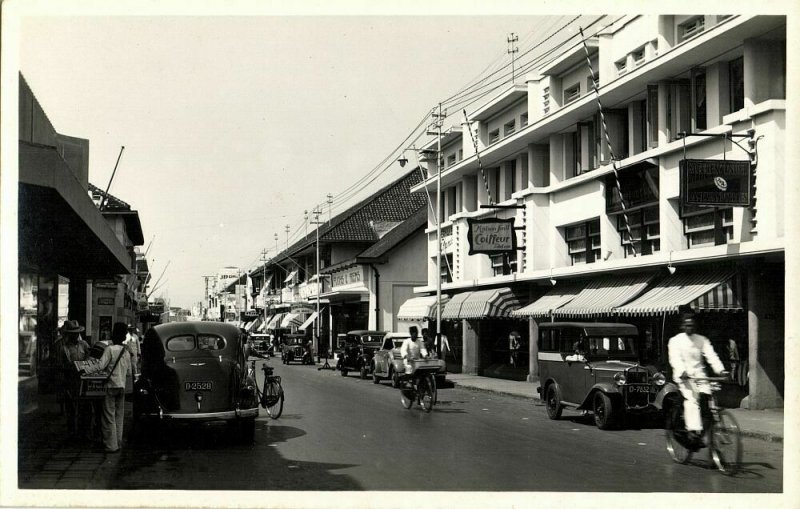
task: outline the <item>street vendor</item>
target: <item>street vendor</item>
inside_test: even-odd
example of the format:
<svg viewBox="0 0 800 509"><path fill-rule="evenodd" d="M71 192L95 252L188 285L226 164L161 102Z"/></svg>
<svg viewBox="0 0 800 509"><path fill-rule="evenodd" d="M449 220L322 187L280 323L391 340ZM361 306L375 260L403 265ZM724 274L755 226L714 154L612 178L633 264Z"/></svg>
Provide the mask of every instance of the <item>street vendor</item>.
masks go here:
<svg viewBox="0 0 800 509"><path fill-rule="evenodd" d="M78 399L80 388L80 380L78 371L73 362L78 361L83 361L87 359L90 347L80 334L85 329L78 324L77 320L67 320L59 331L61 336L54 345L57 373L59 396L62 402L67 421L67 431L70 437L75 437L79 430L87 432L87 427L83 425L87 415Z"/></svg>

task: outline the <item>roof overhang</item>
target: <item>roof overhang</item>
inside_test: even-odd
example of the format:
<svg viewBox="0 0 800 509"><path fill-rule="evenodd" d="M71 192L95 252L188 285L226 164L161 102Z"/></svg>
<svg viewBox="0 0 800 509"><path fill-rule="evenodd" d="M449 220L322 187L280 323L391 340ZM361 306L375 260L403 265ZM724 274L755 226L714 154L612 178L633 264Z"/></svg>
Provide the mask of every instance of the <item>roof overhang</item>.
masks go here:
<svg viewBox="0 0 800 509"><path fill-rule="evenodd" d="M540 69L539 70L540 74L556 76L561 75L582 62L586 62L586 52L582 41L575 45ZM590 55L597 53L599 45L599 38L593 37L585 40Z"/></svg>
<svg viewBox="0 0 800 509"><path fill-rule="evenodd" d="M18 211L19 247L19 270L35 269L52 271L68 277L98 278L130 273L133 262L131 254L119 240L105 219L54 147L19 142L19 207Z"/></svg>
<svg viewBox="0 0 800 509"><path fill-rule="evenodd" d="M525 84L515 84L491 99L472 112L469 117L470 121L485 121L498 114L523 98L527 98L528 92L528 86Z"/></svg>

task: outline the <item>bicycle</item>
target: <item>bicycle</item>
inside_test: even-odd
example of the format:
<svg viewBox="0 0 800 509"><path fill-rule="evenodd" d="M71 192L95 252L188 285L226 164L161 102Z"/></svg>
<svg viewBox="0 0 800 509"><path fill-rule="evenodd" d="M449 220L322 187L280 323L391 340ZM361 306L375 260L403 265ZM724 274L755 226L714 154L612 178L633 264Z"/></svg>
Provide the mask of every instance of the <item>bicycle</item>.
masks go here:
<svg viewBox="0 0 800 509"><path fill-rule="evenodd" d="M422 407L425 412L430 412L437 401L437 388L434 373L441 368L435 359L412 360L413 369L411 374L407 374L400 377L401 381L406 381L411 383L408 385L401 385L401 402L405 409L410 409L415 401Z"/></svg>
<svg viewBox="0 0 800 509"><path fill-rule="evenodd" d="M703 435L707 440L707 444L713 465L723 473L730 475L736 472L741 464L742 450L740 428L734 417L726 410L719 407L716 400L715 393L721 389L720 382L730 380L726 377L691 377L693 381L710 382L712 394L708 398L708 412L703 418ZM698 444L692 442L686 429L683 417L683 398L669 408L667 417L666 444L667 451L674 462L684 464L689 461L693 453L699 450ZM696 386L692 384L693 390L697 396Z"/></svg>
<svg viewBox="0 0 800 509"><path fill-rule="evenodd" d="M281 377L273 374L275 369L263 362L262 369L264 376L263 389L260 390L256 381L256 390L259 401L261 405L272 419L277 419L281 416L285 397L281 382ZM255 376L255 366L256 360L251 360L251 373Z"/></svg>

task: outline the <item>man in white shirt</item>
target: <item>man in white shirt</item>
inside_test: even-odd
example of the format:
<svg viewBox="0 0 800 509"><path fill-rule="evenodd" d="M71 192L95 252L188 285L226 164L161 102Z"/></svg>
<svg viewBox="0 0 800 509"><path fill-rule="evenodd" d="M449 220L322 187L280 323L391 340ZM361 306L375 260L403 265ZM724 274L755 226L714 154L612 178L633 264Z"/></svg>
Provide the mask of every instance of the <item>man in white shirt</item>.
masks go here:
<svg viewBox="0 0 800 509"><path fill-rule="evenodd" d="M691 377L707 377L704 367L703 358L707 361L715 373L724 376L728 374L710 342L706 337L695 333L696 323L693 315L685 314L682 321L682 332L671 338L668 344L668 355L673 374L673 379L678 386L684 398L684 421L692 439L699 442L702 435L703 426L701 417L700 402L701 395L711 395L711 389L707 382L692 381ZM708 396L703 396L706 405Z"/></svg>
<svg viewBox="0 0 800 509"><path fill-rule="evenodd" d="M411 326L409 329L410 338L405 339L402 344L400 350L401 357L404 363L406 373L409 374L413 372L412 360L428 357L428 353L423 340L418 338L418 330L416 326Z"/></svg>

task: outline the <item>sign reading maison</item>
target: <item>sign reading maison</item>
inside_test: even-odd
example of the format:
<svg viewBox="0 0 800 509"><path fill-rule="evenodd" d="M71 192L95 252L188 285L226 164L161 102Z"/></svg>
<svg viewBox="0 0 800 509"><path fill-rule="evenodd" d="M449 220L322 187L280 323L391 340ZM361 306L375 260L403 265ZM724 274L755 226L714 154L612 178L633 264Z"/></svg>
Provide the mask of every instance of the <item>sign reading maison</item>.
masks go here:
<svg viewBox="0 0 800 509"><path fill-rule="evenodd" d="M738 206L747 207L751 205L751 170L749 161L698 160L689 159L680 161L681 196L684 205L727 206Z"/></svg>
<svg viewBox="0 0 800 509"><path fill-rule="evenodd" d="M469 255L481 253L490 254L497 254L516 250L516 237L514 227L514 218L508 219L480 219L478 220L468 219L468 230L467 234L469 245Z"/></svg>

